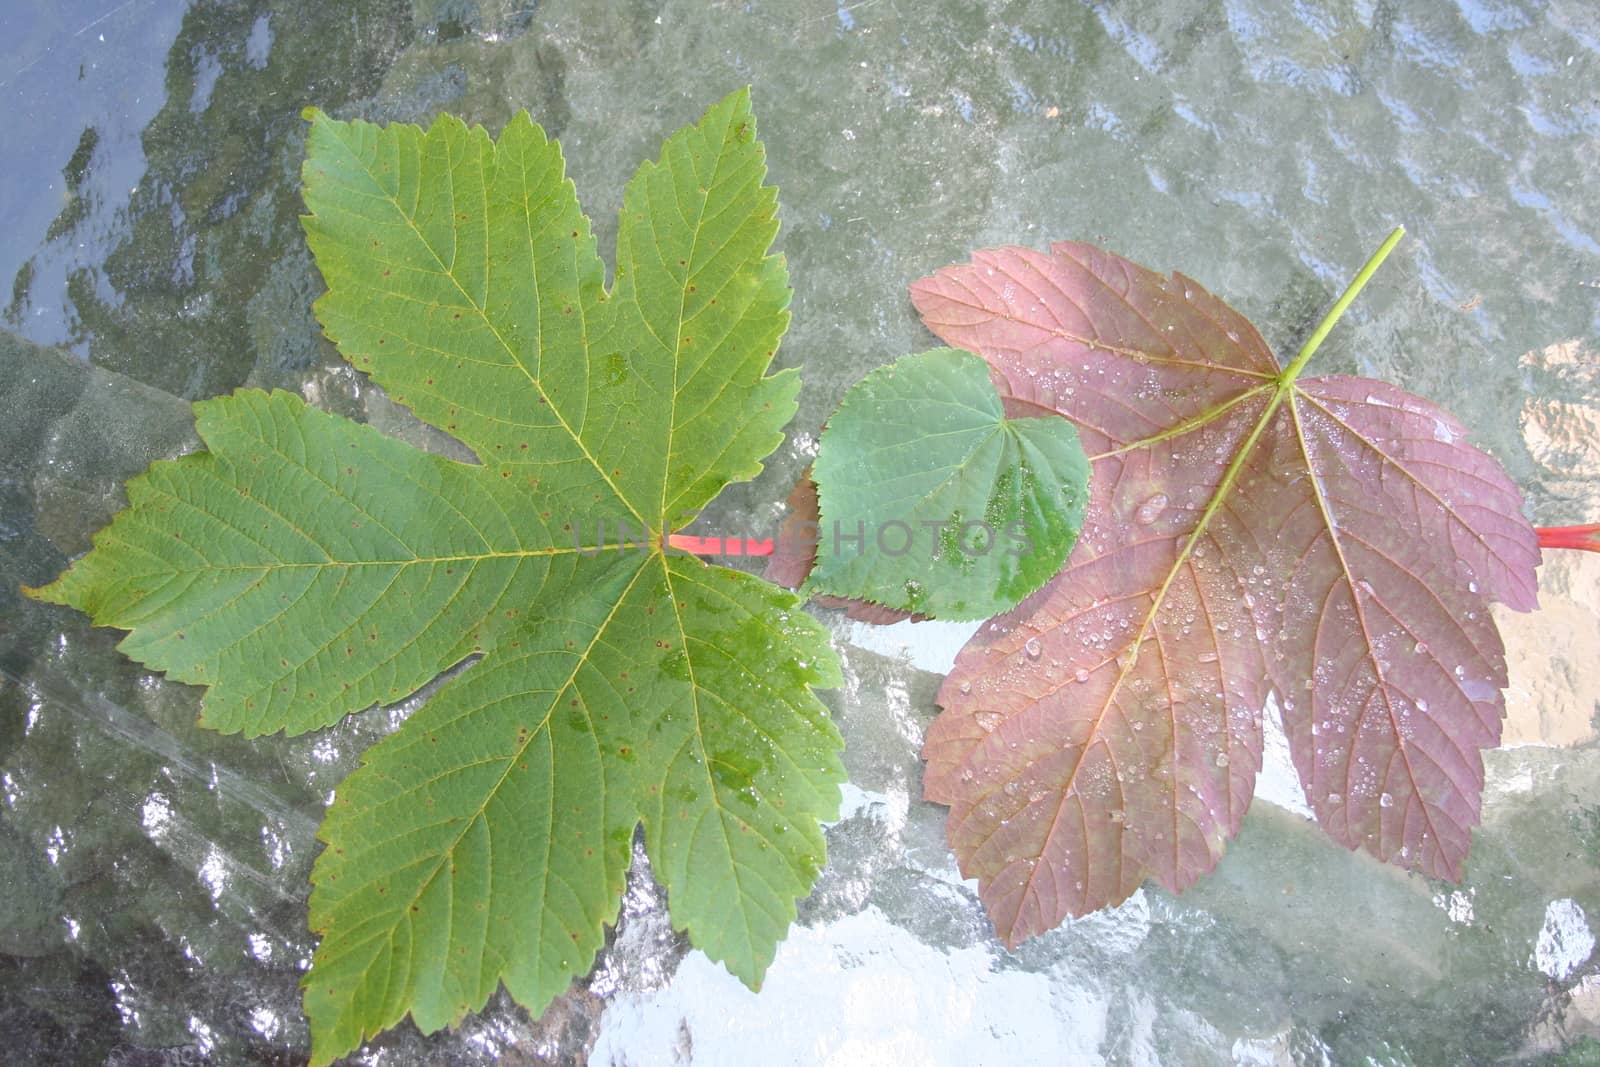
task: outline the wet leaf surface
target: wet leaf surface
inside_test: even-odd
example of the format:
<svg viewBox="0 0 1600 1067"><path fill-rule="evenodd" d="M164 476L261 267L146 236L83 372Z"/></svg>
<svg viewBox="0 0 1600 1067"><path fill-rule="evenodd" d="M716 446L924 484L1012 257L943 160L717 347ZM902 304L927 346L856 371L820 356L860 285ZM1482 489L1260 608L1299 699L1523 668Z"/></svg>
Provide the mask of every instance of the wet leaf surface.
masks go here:
<svg viewBox="0 0 1600 1067"><path fill-rule="evenodd" d="M870 374L852 389L825 429L813 477L821 498L816 561L804 590L944 619L981 619L1009 609L1046 582L1065 560L1082 526L1088 467L1071 422L1032 411L1017 419L1006 412L982 360L970 353L944 349L905 357Z"/></svg>
<svg viewBox="0 0 1600 1067"><path fill-rule="evenodd" d="M1251 799L1262 750L1261 710L1271 694L1281 708L1295 765L1320 824L1340 844L1437 877L1458 878L1479 813L1483 750L1498 744L1506 675L1502 645L1487 608L1493 600L1523 611L1534 607L1538 550L1516 486L1447 411L1383 382L1343 376L1307 379L1283 370L1250 323L1187 277L1159 275L1092 246L1057 243L1048 254L1019 248L988 250L913 285L913 298L927 325L946 342L983 354L1015 402L1066 415L1078 426L1093 465L1087 525L1065 569L1019 609L988 624L961 655L939 694L944 711L927 736L926 796L950 806L949 835L965 873L979 877L985 904L1008 944L1125 898L1148 877L1179 892L1215 866Z"/></svg>

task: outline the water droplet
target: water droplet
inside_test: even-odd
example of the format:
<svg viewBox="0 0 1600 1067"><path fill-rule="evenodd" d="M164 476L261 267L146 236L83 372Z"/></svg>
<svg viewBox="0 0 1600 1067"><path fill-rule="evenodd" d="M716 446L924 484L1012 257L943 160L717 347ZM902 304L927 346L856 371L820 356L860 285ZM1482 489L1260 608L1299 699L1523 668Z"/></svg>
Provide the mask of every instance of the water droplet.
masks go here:
<svg viewBox="0 0 1600 1067"><path fill-rule="evenodd" d="M1114 823L1120 823L1124 821L1125 816L1123 811L1119 809L1113 809L1108 814L1109 820Z"/></svg>
<svg viewBox="0 0 1600 1067"><path fill-rule="evenodd" d="M1201 663L1215 663L1219 659L1217 652L1204 652L1197 655L1196 660Z"/></svg>
<svg viewBox="0 0 1600 1067"><path fill-rule="evenodd" d="M959 692L964 695L972 693L972 685L970 681L963 680L958 686Z"/></svg>
<svg viewBox="0 0 1600 1067"><path fill-rule="evenodd" d="M1134 519L1136 523L1147 526L1153 524L1168 505L1169 499L1165 493L1156 493L1142 503L1135 512Z"/></svg>
<svg viewBox="0 0 1600 1067"><path fill-rule="evenodd" d="M1004 716L997 711L978 711L974 716L974 720L980 728L987 732L992 731L1004 721Z"/></svg>
<svg viewBox="0 0 1600 1067"><path fill-rule="evenodd" d="M1090 672L1085 668L1078 668L1074 673L1075 680L1080 683L1086 682L1090 676Z"/></svg>
<svg viewBox="0 0 1600 1067"><path fill-rule="evenodd" d="M1417 641L1414 646L1414 652L1419 655L1427 654L1428 650L1428 645L1422 641Z"/></svg>
<svg viewBox="0 0 1600 1067"><path fill-rule="evenodd" d="M1226 753L1220 752L1215 756L1215 765L1219 768L1226 768L1229 764L1229 758Z"/></svg>
<svg viewBox="0 0 1600 1067"><path fill-rule="evenodd" d="M1394 799L1391 794L1385 792L1381 794L1379 799L1380 807L1385 808L1393 807Z"/></svg>
<svg viewBox="0 0 1600 1067"><path fill-rule="evenodd" d="M1042 652L1042 648L1041 644L1037 638L1029 638L1024 645L1024 650L1027 656L1031 659L1038 659Z"/></svg>
<svg viewBox="0 0 1600 1067"><path fill-rule="evenodd" d="M1343 797L1342 793L1332 792L1327 795L1328 804L1333 805L1337 805L1343 803Z"/></svg>

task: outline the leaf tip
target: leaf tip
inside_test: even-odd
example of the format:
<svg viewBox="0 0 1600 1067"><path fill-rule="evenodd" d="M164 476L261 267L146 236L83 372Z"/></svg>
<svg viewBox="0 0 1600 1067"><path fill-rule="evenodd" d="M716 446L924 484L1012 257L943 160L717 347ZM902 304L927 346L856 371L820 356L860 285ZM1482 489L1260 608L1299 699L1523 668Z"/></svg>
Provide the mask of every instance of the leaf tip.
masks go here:
<svg viewBox="0 0 1600 1067"><path fill-rule="evenodd" d="M54 580L38 587L23 585L17 587L23 595L36 602L69 607L92 614L84 601L69 588L69 579L72 573L73 567L69 567Z"/></svg>
<svg viewBox="0 0 1600 1067"><path fill-rule="evenodd" d="M44 586L36 587L25 585L19 586L19 590L25 597L37 601L54 603L47 591L59 584L59 578L56 582L52 582Z"/></svg>
<svg viewBox="0 0 1600 1067"><path fill-rule="evenodd" d="M775 955L776 944L774 944L764 960L759 958L743 961L737 967L732 959L722 960L723 966L743 985L753 993L760 994L766 973Z"/></svg>

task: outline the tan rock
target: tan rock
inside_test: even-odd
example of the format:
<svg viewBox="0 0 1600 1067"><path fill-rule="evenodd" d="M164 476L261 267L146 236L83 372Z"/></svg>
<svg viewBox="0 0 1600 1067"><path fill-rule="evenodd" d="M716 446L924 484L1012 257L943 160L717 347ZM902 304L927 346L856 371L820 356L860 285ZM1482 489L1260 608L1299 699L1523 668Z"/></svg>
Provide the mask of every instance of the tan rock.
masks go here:
<svg viewBox="0 0 1600 1067"><path fill-rule="evenodd" d="M1524 616L1497 606L1494 614L1506 646L1509 677L1504 744L1573 745L1595 738L1600 707L1600 555L1568 550L1546 550L1540 572L1540 610ZM1532 395L1524 403L1521 421L1525 442L1539 469L1539 489L1573 509L1566 521L1576 524L1600 520L1600 406L1589 400ZM1523 368L1544 374L1569 397L1588 398L1600 391L1600 355L1577 340L1526 353L1520 361Z"/></svg>
<svg viewBox="0 0 1600 1067"><path fill-rule="evenodd" d="M1524 401L1520 422L1527 449L1538 468L1537 487L1544 496L1572 507L1572 518L1561 520L1573 524L1600 520L1600 405L1592 399L1600 395L1600 353L1576 339L1523 354L1518 364L1537 378L1540 387Z"/></svg>

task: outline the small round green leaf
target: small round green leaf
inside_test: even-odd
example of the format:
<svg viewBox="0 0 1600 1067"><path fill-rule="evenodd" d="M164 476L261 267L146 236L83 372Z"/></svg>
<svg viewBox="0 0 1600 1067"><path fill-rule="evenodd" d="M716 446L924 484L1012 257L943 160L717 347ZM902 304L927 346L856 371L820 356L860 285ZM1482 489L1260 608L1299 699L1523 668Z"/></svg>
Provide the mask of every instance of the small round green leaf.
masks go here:
<svg viewBox="0 0 1600 1067"><path fill-rule="evenodd" d="M817 558L805 591L866 600L936 618L979 619L1007 611L1050 579L1062 567L1081 529L1087 497L1088 464L1072 424L1055 414L1037 418L1008 418L981 358L956 349L938 349L906 357L869 375L851 389L824 431L813 475L820 497Z"/></svg>

